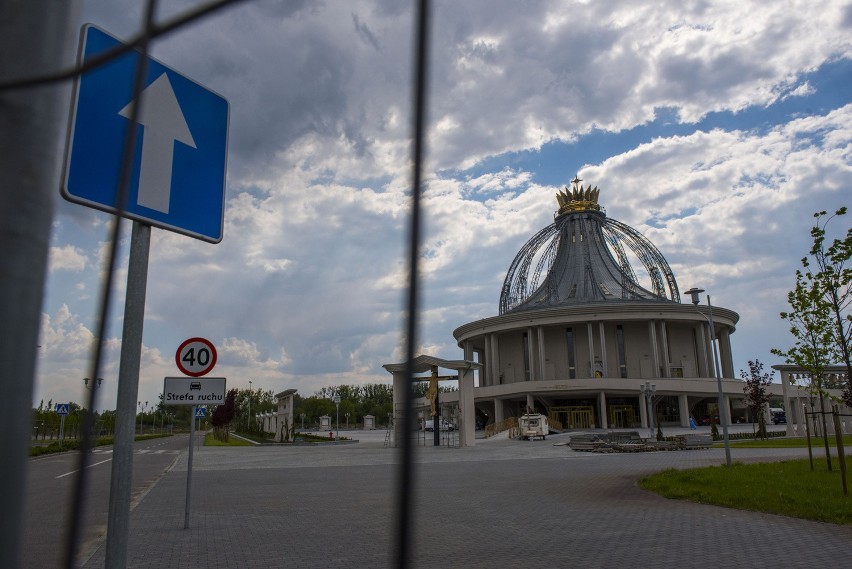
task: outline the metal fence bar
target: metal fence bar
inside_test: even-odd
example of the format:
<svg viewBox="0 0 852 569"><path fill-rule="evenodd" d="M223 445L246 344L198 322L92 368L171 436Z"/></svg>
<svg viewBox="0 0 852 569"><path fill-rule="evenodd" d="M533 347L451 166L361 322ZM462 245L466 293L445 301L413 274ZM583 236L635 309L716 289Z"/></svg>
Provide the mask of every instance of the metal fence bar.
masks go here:
<svg viewBox="0 0 852 569"><path fill-rule="evenodd" d="M409 270L406 339L407 344L405 377L410 378L414 376L413 362L417 345L418 289L418 266L421 226L420 196L425 137L426 103L428 72L428 44L430 7L428 0L419 0L415 15L416 37L414 74L413 125L412 205L409 229ZM415 426L413 399L413 389L410 381L404 381L402 420L404 425L403 430L406 435L401 441L398 473L396 506L397 510L395 564L400 569L408 567L411 554L413 485L413 443L409 435Z"/></svg>
<svg viewBox="0 0 852 569"><path fill-rule="evenodd" d="M3 253L0 264L0 396L4 407L0 417L0 454L4 463L0 469L0 568L20 567L21 545L28 449L32 432L32 400L50 237L56 194L56 156L62 156L58 144L63 113L60 104L62 93L58 88L43 88L0 92L0 249ZM75 15L75 2L55 2L48 8L29 0L4 0L0 5L0 83L29 74L46 73L58 66L66 50L66 41L70 34L68 23Z"/></svg>
<svg viewBox="0 0 852 569"><path fill-rule="evenodd" d="M30 434L30 408L41 303L46 272L49 228L53 212L53 186L48 180L51 170L39 162L37 169L45 174L20 191L0 189L2 224L0 243L7 252L20 252L15 258L5 257L0 289L5 315L21 314L8 320L0 330L0 338L12 337L18 341L0 341L3 374L0 390L6 402L26 401L13 407L24 410L22 416L10 412L4 415L3 455L13 462L0 471L0 485L5 511L0 537L0 567L18 567L26 451ZM47 26L41 10L19 10L19 18L38 18L37 25L0 17L0 47L16 41L14 32L26 33L33 52L49 55L37 64L28 60L25 74L21 66L0 66L11 71L11 77L0 77L0 103L12 99L26 99L30 105L23 126L1 130L7 133L0 141L0 172L12 172L50 153L37 144L19 144L24 131L43 141L57 138L49 129L32 127L45 122L45 116L62 114L45 102L56 98L56 93L46 93L42 99L17 91L70 80L133 49L141 49L144 58L151 40L243 0L216 0L158 25L152 18L156 0L149 0L144 30L120 47L84 64L58 71L53 65L58 61L74 2L63 2L52 10ZM429 0L419 0L415 14L416 38L414 73L412 203L409 231L409 285L406 332L408 368L414 357L417 344L418 290L418 256L421 228L420 202L425 135L430 7ZM98 378L115 266L116 249L121 233L120 215L125 205L134 137L128 134L122 166L123 175L118 191L118 213L112 227L107 269L102 286L91 376ZM412 440L402 440L396 503L397 515L396 566L407 568L411 554L413 483ZM79 465L65 542L64 566L73 568L86 499L86 451L92 448L93 412L83 415L83 438L79 455ZM403 420L413 428L413 392L409 383L405 382ZM5 151L8 138L14 138L21 155ZM89 395L88 410L96 408L96 389ZM129 131L134 132L138 123L131 119ZM9 113L2 113L0 120L6 122ZM137 83L134 100L142 90ZM29 195L30 202L23 202L22 195ZM19 302L23 294L28 302ZM4 52L17 53L13 48Z"/></svg>

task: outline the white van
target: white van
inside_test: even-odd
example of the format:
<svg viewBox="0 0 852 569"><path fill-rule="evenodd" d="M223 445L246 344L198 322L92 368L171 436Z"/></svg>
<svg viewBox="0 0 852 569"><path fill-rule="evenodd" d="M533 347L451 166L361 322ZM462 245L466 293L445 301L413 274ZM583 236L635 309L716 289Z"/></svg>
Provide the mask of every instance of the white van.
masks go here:
<svg viewBox="0 0 852 569"><path fill-rule="evenodd" d="M521 439L529 440L535 437L540 437L543 441L549 433L549 428L546 416L535 413L522 415L519 419L519 428Z"/></svg>

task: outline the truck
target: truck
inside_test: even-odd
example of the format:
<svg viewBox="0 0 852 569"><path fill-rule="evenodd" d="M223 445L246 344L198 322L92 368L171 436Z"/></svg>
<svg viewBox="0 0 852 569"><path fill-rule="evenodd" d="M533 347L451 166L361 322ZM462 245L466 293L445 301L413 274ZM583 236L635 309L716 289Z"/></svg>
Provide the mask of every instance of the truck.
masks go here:
<svg viewBox="0 0 852 569"><path fill-rule="evenodd" d="M530 440L536 437L540 437L544 441L549 432L547 417L541 414L535 413L523 414L519 419L519 429L521 438L525 440Z"/></svg>

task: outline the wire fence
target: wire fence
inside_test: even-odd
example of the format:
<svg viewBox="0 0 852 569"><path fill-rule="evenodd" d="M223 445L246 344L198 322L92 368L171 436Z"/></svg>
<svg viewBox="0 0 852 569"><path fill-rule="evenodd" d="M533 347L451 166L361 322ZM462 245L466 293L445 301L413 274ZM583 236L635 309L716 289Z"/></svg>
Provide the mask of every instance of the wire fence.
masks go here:
<svg viewBox="0 0 852 569"><path fill-rule="evenodd" d="M138 55L135 72L128 128L124 139L118 184L116 188L116 215L108 229L105 266L98 296L94 342L88 377L100 377L111 302L116 271L117 248L122 238L122 224L120 220L126 211L138 130L138 120L143 102L138 95L144 90L148 55L153 42L168 34L178 32L186 26L246 0L217 0L206 3L164 22L156 22L157 0L147 0L140 31L120 45L69 68L0 81L0 92L20 91L74 80L135 50ZM415 41L413 57L412 136L413 140L411 194L411 207L408 228L407 260L409 272L405 327L407 376L414 376L412 363L418 339L419 276L418 253L421 241L421 189L425 144L430 12L430 0L417 0L414 12ZM88 455L95 443L95 413L81 412L79 430L82 434L77 461L78 465L71 498L70 514L66 524L63 546L63 566L69 569L75 567L77 553L80 547L83 518L87 503L88 470L86 464ZM399 457L395 500L396 522L395 550L391 553L396 567L407 567L411 558L413 489L414 485L413 444L411 437L403 437L398 446ZM400 419L411 429L415 424L412 383L403 381L405 387L402 399L405 403ZM98 390L92 389L89 393L86 409L96 409ZM111 560L107 555L107 566L122 566L121 560ZM17 512L18 521L11 526L20 526L21 512ZM3 524L3 532L10 528L9 524ZM134 233L141 224L134 222Z"/></svg>

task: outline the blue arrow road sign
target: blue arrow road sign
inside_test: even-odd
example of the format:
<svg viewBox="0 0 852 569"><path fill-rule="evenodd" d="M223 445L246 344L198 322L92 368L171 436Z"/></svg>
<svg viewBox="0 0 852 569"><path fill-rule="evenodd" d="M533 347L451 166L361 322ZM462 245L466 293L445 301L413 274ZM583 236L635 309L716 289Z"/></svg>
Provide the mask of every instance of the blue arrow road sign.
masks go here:
<svg viewBox="0 0 852 569"><path fill-rule="evenodd" d="M56 406L56 413L59 415L68 415L69 413L69 404L65 403L57 403Z"/></svg>
<svg viewBox="0 0 852 569"><path fill-rule="evenodd" d="M196 410L195 414L195 418L202 418L206 417L206 408L202 407L197 407Z"/></svg>
<svg viewBox="0 0 852 569"><path fill-rule="evenodd" d="M223 226L229 106L224 98L154 59L148 58L146 78L139 99L138 129L128 196L123 216L214 243L223 238ZM75 87L64 168L62 195L70 201L114 213L119 209L117 196L125 134L129 126L134 98L133 87L136 64L141 55L134 50L81 76ZM119 45L120 41L88 23L81 32L80 58L82 62Z"/></svg>

